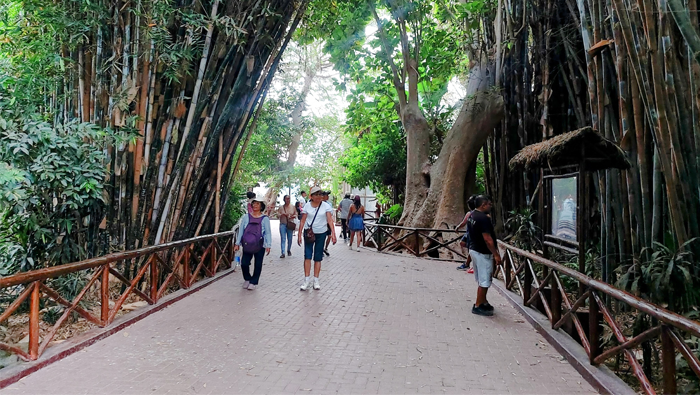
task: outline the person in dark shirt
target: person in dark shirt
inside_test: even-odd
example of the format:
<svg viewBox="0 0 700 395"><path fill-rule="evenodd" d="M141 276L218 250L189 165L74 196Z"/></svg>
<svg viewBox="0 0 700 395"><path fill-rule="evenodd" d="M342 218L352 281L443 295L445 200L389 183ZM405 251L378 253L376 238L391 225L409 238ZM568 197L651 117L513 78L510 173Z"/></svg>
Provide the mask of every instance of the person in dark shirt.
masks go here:
<svg viewBox="0 0 700 395"><path fill-rule="evenodd" d="M492 207L492 200L487 196L481 195L476 198L475 204L476 208L469 217L467 223L467 230L469 234L469 252L474 268L475 277L478 284L478 288L476 301L472 309L472 313L478 315L489 316L493 315L493 308L486 299L487 292L490 286L494 268L494 260L497 265L501 265L501 258L497 246L497 240L491 219L488 215Z"/></svg>

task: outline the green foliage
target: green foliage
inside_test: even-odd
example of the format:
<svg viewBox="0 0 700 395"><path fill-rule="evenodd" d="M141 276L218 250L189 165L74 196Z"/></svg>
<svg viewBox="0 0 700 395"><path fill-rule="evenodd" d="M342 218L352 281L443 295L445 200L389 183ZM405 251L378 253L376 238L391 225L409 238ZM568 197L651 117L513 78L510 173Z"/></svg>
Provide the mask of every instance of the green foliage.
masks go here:
<svg viewBox="0 0 700 395"><path fill-rule="evenodd" d="M292 137L298 131L292 123L290 114L297 101L292 92L283 91L278 98L266 101L257 122L257 128L251 137L237 176L236 182L242 185L250 185L259 182L272 182L274 177L286 178L288 176L284 171L284 157L289 147ZM308 120L303 123L302 128L308 128Z"/></svg>
<svg viewBox="0 0 700 395"><path fill-rule="evenodd" d="M399 204L394 204L383 214L383 218L386 218L386 223L393 224L395 225L401 217L403 213L403 206Z"/></svg>
<svg viewBox="0 0 700 395"><path fill-rule="evenodd" d="M75 272L48 280L47 281L49 286L65 299L72 302L89 282L89 276L83 272ZM85 298L80 302L80 306L85 307L87 306L87 302Z"/></svg>
<svg viewBox="0 0 700 395"><path fill-rule="evenodd" d="M540 230L536 223L535 217L537 212L532 209L528 207L522 209L509 212L509 217L504 224L508 234L505 240L524 250L531 251L536 253L542 249L542 243L539 238Z"/></svg>
<svg viewBox="0 0 700 395"><path fill-rule="evenodd" d="M247 209L246 189L245 186L238 182L235 182L232 187L229 194L224 211L220 228L223 231L227 231L232 229L234 225L236 225L242 216L246 213Z"/></svg>
<svg viewBox="0 0 700 395"><path fill-rule="evenodd" d="M107 144L122 141L115 135L92 124L72 122L54 127L45 122L33 120L24 116L16 107L4 102L0 95L0 274L6 275L18 271L76 261L86 257L83 222L91 216L101 216L105 205L103 194L107 171L108 158L104 149Z"/></svg>
<svg viewBox="0 0 700 395"><path fill-rule="evenodd" d="M345 168L344 179L350 184L359 188L370 187L373 191L391 196L387 186L401 194L405 190L406 170L406 151L405 134L394 112L389 112L390 122L378 122L372 127L368 127L367 133L360 133L358 137L352 139L351 147L341 156L341 163ZM352 137L359 122L355 122L363 111L359 111L348 114L352 116L348 123L347 129Z"/></svg>
<svg viewBox="0 0 700 395"><path fill-rule="evenodd" d="M463 29L478 25L483 14L493 7L486 1L469 2L466 6L450 1L415 1L407 0L392 2L379 1L375 4L388 47L396 50L388 55L383 49L382 41L368 1L361 0L344 0L333 2L317 0L311 3L308 16L300 33L301 40L326 39L325 50L341 77L337 84L339 91L349 92L346 131L353 140L351 148L343 154L342 163L346 169L345 180L354 186L369 186L383 198L391 196L392 189L399 196L405 188L406 148L405 134L399 115L399 100L390 63L396 64L401 76L407 57L417 60L419 106L431 129L431 160L435 160L456 116L456 105L446 105L444 98L450 81L466 71L467 62ZM405 29L408 45L402 46L400 42L400 29Z"/></svg>
<svg viewBox="0 0 700 395"><path fill-rule="evenodd" d="M700 378L695 374L682 354L678 353L676 356L676 367L678 374L679 383L678 388L678 393L685 394L691 394L698 393L698 389L700 388ZM683 340L697 359L700 358L700 338L693 336ZM689 319L700 320L700 312L696 311L687 315Z"/></svg>
<svg viewBox="0 0 700 395"><path fill-rule="evenodd" d="M695 309L700 301L700 293L697 289L696 284L692 275L694 263L694 258L690 247L699 240L695 237L677 248L674 244L668 245L654 242L653 247L644 249L640 255L649 258L620 266L617 270L620 276L617 282L618 287L625 289L650 301L677 312L683 313Z"/></svg>
<svg viewBox="0 0 700 395"><path fill-rule="evenodd" d="M60 306L53 306L46 309L41 318L45 322L50 325L54 325L60 318L64 312L64 308Z"/></svg>

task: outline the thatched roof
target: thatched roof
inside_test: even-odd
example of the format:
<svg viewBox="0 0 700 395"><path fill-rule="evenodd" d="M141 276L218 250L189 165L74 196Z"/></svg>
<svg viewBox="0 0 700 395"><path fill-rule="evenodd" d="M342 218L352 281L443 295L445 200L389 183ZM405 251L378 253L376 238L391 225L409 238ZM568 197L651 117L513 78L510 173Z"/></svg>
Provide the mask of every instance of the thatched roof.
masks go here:
<svg viewBox="0 0 700 395"><path fill-rule="evenodd" d="M528 170L539 167L551 168L569 165L578 165L581 161L581 147L585 145L585 156L588 161L586 165L586 170L599 170L611 168L626 169L631 167L623 150L615 144L590 128L586 127L578 130L559 135L542 142L524 147L509 163L511 170L520 169Z"/></svg>

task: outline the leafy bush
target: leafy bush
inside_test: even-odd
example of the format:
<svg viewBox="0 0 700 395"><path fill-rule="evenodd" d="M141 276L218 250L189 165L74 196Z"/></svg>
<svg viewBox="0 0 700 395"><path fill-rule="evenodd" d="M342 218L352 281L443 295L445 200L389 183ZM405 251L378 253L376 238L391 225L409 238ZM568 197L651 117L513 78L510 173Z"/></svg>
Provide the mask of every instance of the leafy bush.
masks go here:
<svg viewBox="0 0 700 395"><path fill-rule="evenodd" d="M57 292L61 296L65 299L72 302L89 282L89 278L84 272L75 272L49 280L47 285ZM83 299L80 304L80 305L84 307L88 305L87 300Z"/></svg>
<svg viewBox="0 0 700 395"><path fill-rule="evenodd" d="M247 210L247 201L245 197L246 188L240 183L235 183L229 193L228 200L227 200L220 228L220 231L227 231L232 229L234 225L236 225L241 217Z"/></svg>
<svg viewBox="0 0 700 395"><path fill-rule="evenodd" d="M47 308L42 316L42 320L50 325L54 325L62 315L65 309L60 306L53 306L48 308Z"/></svg>
<svg viewBox="0 0 700 395"><path fill-rule="evenodd" d="M640 255L650 258L620 266L617 270L621 275L617 283L618 287L625 289L650 301L677 312L688 312L695 308L700 301L700 293L694 285L694 280L691 274L693 269L693 253L689 247L699 239L693 238L677 248L673 244L667 245L655 242L651 248L645 248Z"/></svg>
<svg viewBox="0 0 700 395"><path fill-rule="evenodd" d="M396 225L395 224L398 222L402 215L403 211L403 206L399 204L394 204L396 205L392 205L389 209L387 209L383 216L387 218L387 223Z"/></svg>
<svg viewBox="0 0 700 395"><path fill-rule="evenodd" d="M536 224L535 219L536 212L530 208L526 208L518 210L510 211L509 216L505 223L505 227L509 235L504 239L517 247L529 251L537 252L542 250L542 241L539 239L540 229Z"/></svg>
<svg viewBox="0 0 700 395"><path fill-rule="evenodd" d="M35 120L3 99L0 91L0 274L4 275L31 269L76 261L86 257L86 235L82 228L85 223L98 224L104 214L105 202L103 195L109 160L106 148L107 144L117 144L125 142L110 132L90 123L71 122L53 127L50 123Z"/></svg>

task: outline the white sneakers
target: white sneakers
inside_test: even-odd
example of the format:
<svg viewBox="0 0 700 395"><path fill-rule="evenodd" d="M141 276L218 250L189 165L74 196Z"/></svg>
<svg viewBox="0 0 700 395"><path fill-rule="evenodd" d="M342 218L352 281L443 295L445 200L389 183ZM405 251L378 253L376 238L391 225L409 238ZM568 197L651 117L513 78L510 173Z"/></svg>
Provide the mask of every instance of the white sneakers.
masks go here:
<svg viewBox="0 0 700 395"><path fill-rule="evenodd" d="M300 287L300 291L304 291L308 290L311 285L311 282L305 278L304 281ZM320 286L319 281L316 277L313 281L313 289L316 290L320 290Z"/></svg>
<svg viewBox="0 0 700 395"><path fill-rule="evenodd" d="M244 281L243 286L244 289L247 289L248 288L250 284L249 281Z"/></svg>
<svg viewBox="0 0 700 395"><path fill-rule="evenodd" d="M348 246L350 250L353 250L353 248L352 244L349 244Z"/></svg>

